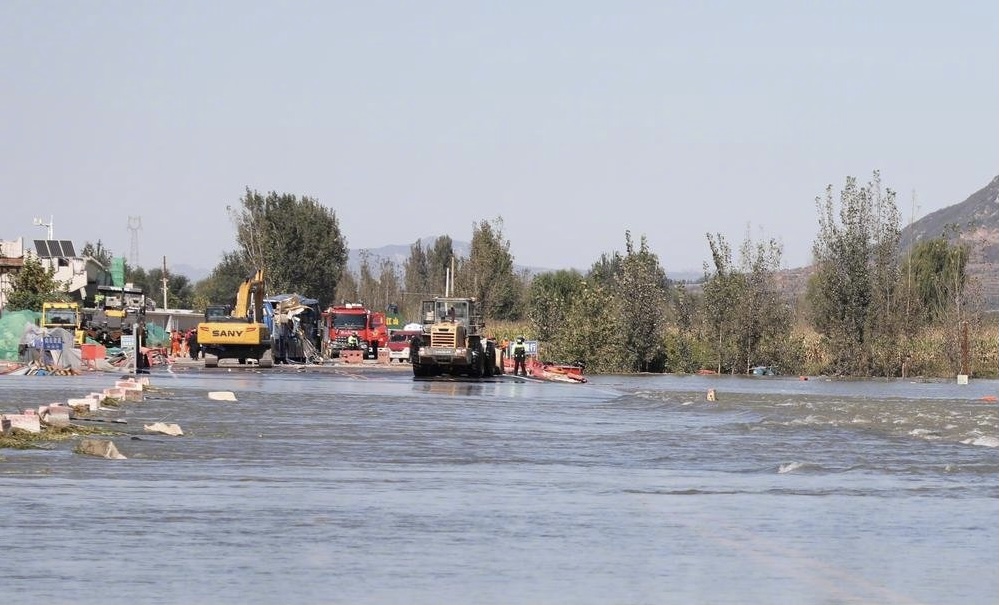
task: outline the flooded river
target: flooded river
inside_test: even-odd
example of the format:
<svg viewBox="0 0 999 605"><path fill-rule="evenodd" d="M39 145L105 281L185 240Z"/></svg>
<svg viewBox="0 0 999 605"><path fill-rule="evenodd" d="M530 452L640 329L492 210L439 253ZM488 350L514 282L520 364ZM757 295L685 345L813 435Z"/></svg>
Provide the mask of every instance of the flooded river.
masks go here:
<svg viewBox="0 0 999 605"><path fill-rule="evenodd" d="M600 376L583 385L530 382L509 377L483 382L415 381L407 371L371 370L154 372L147 401L123 406L114 441L127 460L113 461L72 454L72 441L35 451L0 450L0 571L4 603L418 604L431 603L535 604L683 603L796 605L842 603L995 605L999 600L999 421L996 404L981 399L999 393L999 382L828 381L773 377ZM112 385L113 376L0 377L0 411L81 396ZM142 434L142 424L156 421L179 423L186 435L174 438ZM210 401L209 391L233 391L237 402ZM716 389L717 402L706 402L707 389Z"/></svg>

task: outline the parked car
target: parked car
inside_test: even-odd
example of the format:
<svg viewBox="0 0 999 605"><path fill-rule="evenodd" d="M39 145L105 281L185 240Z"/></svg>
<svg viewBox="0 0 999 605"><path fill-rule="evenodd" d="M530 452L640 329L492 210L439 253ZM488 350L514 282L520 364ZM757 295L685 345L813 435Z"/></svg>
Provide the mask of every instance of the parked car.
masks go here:
<svg viewBox="0 0 999 605"><path fill-rule="evenodd" d="M422 335L422 330L404 330L395 330L390 334L387 346L389 350L389 361L397 360L400 362L410 362L410 343L413 337Z"/></svg>

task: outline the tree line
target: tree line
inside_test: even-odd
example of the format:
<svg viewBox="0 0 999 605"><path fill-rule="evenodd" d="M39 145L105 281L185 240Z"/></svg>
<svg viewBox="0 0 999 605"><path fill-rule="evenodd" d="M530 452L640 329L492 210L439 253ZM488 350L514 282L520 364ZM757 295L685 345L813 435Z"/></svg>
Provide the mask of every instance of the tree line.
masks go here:
<svg viewBox="0 0 999 605"><path fill-rule="evenodd" d="M692 283L671 280L644 235L624 234L624 250L601 254L587 271L559 270L534 275L517 271L501 217L473 224L468 256L457 255L450 236L441 236L427 245L415 241L403 266L362 253L358 272L347 268L347 242L334 211L313 198L246 189L237 206L228 208L236 233L237 249L225 252L210 276L196 283L158 268L128 268L128 278L160 304L166 276L167 303L171 307L202 309L208 304L231 302L241 282L258 268L264 269L269 292L295 292L318 299L323 307L341 301L362 302L372 309L398 308L407 320L416 320L421 299L442 295L449 275L454 295L476 297L496 338L521 334L540 341L543 357L555 361L581 361L593 372L712 372L742 375L756 366L774 367L782 373L877 376L960 373L966 360L962 327L981 340L979 364L995 371L995 342L988 348L981 294L965 273L969 252L963 245L949 243L944 234L899 251L901 224L894 193L875 172L866 184L851 176L838 192L831 185L815 200L819 227L813 246L813 263L804 294L798 297L781 285L782 247L777 240L755 241L748 234L736 250L722 234L705 233L711 260L705 263L703 278ZM83 253L108 263L112 254L99 243L86 245ZM13 300L27 308L41 302L28 300L16 279ZM34 268L22 273L21 281L40 279Z"/></svg>

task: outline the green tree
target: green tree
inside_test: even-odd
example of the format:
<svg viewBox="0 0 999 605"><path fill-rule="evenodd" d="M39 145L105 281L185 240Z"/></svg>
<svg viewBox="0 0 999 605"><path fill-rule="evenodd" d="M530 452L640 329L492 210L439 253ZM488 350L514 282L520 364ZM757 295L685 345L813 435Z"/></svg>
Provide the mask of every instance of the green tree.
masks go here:
<svg viewBox="0 0 999 605"><path fill-rule="evenodd" d="M103 265L105 269L110 270L113 257L113 253L103 245L102 241L99 238L96 244L86 242L81 251L81 256L93 258Z"/></svg>
<svg viewBox="0 0 999 605"><path fill-rule="evenodd" d="M715 270L706 274L704 286L704 305L705 321L711 335L709 340L717 372L746 373L755 365L777 366L786 371L797 369L801 362L799 358L800 347L792 346L793 311L791 301L782 295L776 283L776 273L780 270L783 248L775 238L755 243L748 233L740 249L740 260L738 266L733 263L731 248L721 235L707 235Z"/></svg>
<svg viewBox="0 0 999 605"><path fill-rule="evenodd" d="M427 276L426 291L430 294L429 298L444 295L447 276L456 266L456 262L452 238L448 236L438 236L426 252L427 264ZM452 273L452 281L454 277Z"/></svg>
<svg viewBox="0 0 999 605"><path fill-rule="evenodd" d="M949 311L959 304L967 281L966 268L969 256L967 248L962 245L951 245L944 236L918 242L914 247L908 260L904 264L900 275L912 285L911 300L912 314L919 323L935 325L948 315Z"/></svg>
<svg viewBox="0 0 999 605"><path fill-rule="evenodd" d="M342 275L337 285L335 297L333 304L354 303L360 299L358 278L353 271L347 270Z"/></svg>
<svg viewBox="0 0 999 605"><path fill-rule="evenodd" d="M514 320L519 319L522 283L515 275L509 241L503 238L501 217L491 222L483 220L474 226L469 257L462 262L457 281L460 292L477 300L485 318L497 320Z"/></svg>
<svg viewBox="0 0 999 605"><path fill-rule="evenodd" d="M550 341L560 332L567 329L566 323L569 310L574 299L583 291L583 276L576 270L559 270L559 271L543 273L534 277L528 288L528 317L538 339L542 341Z"/></svg>
<svg viewBox="0 0 999 605"><path fill-rule="evenodd" d="M893 190L881 188L880 174L875 171L873 181L861 187L854 177L848 177L839 197L839 210L837 214L832 186L827 187L825 198L817 198L820 231L812 248L816 270L808 284L807 297L812 325L824 337L832 358L830 372L860 375L876 373L892 374L900 368L902 355L899 348L900 326L896 293L899 283L899 271L897 255L900 219Z"/></svg>
<svg viewBox="0 0 999 605"><path fill-rule="evenodd" d="M243 262L252 267L263 269L268 292L296 292L318 299L323 307L332 301L347 263L347 247L335 213L312 198L271 192L264 196L247 188L239 209L229 208L236 227L237 239Z"/></svg>
<svg viewBox="0 0 999 605"><path fill-rule="evenodd" d="M394 262L390 259L380 258L376 266L372 265L370 254L365 251L361 253L360 273L356 280L358 295L357 301L363 302L367 308L376 311L385 311L388 305L401 299L401 292L398 274Z"/></svg>
<svg viewBox="0 0 999 605"><path fill-rule="evenodd" d="M378 282L380 287L377 300L378 310L386 310L390 304L399 305L402 298L402 290L398 270L396 264L390 259L381 259L379 266L379 273Z"/></svg>
<svg viewBox="0 0 999 605"><path fill-rule="evenodd" d="M755 365L779 366L785 370L795 370L800 363L796 356L797 348L790 343L793 324L792 302L782 295L776 283L776 273L780 270L783 250L779 242L773 238L755 243L748 234L741 249L741 271L745 278L746 289L740 304L736 305L739 327L740 362L746 372Z"/></svg>
<svg viewBox="0 0 999 605"><path fill-rule="evenodd" d="M617 298L611 291L611 286L598 282L587 280L582 283L581 291L573 298L566 316L564 328L554 335L550 348L546 353L546 357L555 360L571 362L578 361L583 362L588 370L597 373L621 372L628 364L625 353L625 329Z"/></svg>
<svg viewBox="0 0 999 605"><path fill-rule="evenodd" d="M657 256L649 250L646 236L641 236L637 248L632 240L630 232L626 232L626 252L621 260L620 271L617 277L615 293L619 301L619 308L624 329L624 350L626 370L643 372L662 372L665 366L665 338L669 312L668 281Z"/></svg>
<svg viewBox="0 0 999 605"><path fill-rule="evenodd" d="M688 290L685 283L678 283L673 286L672 300L674 322L667 326L665 339L666 359L665 371L672 372L692 373L706 366L712 358L708 353L703 341L699 316L700 308L700 299Z"/></svg>
<svg viewBox="0 0 999 605"><path fill-rule="evenodd" d="M731 247L723 236L708 233L707 237L714 267L712 272L705 264L705 280L703 288L703 306L704 320L707 327L708 347L713 357L716 373L734 373L738 371L739 363L739 317L733 312L737 306L734 301L741 301L747 287L745 276L734 269Z"/></svg>
<svg viewBox="0 0 999 605"><path fill-rule="evenodd" d="M616 251L611 253L603 253L600 257L591 267L587 275L587 280L609 286L613 284L620 273L623 260L620 254Z"/></svg>
<svg viewBox="0 0 999 605"><path fill-rule="evenodd" d="M194 304L195 290L188 277L181 275L175 275L167 272L167 308L178 309L193 308ZM159 308L163 303L163 270L159 268L149 270L147 277L148 288L142 290L147 298L151 299Z"/></svg>
<svg viewBox="0 0 999 605"><path fill-rule="evenodd" d="M249 266L240 252L231 251L224 253L221 260L213 269L211 275L195 284L192 302L192 308L202 312L209 304L234 304L238 290L242 283L254 273L254 269Z"/></svg>
<svg viewBox="0 0 999 605"><path fill-rule="evenodd" d="M40 260L32 256L25 256L23 264L19 272L12 274L10 280L10 289L8 293L5 308L12 311L25 310L41 312L43 302L72 302L72 297L67 293L68 283L54 279L55 271L51 268L44 267Z"/></svg>
<svg viewBox="0 0 999 605"><path fill-rule="evenodd" d="M412 319L419 317L421 300L426 297L432 296L430 285L430 272L427 255L420 241L418 239L410 248L410 254L403 266L404 299L401 305L401 311L406 318Z"/></svg>
<svg viewBox="0 0 999 605"><path fill-rule="evenodd" d="M154 282L150 277L150 272L141 267L130 267L126 273L128 276L127 283L132 284L132 287L140 289L148 297L156 286Z"/></svg>
<svg viewBox="0 0 999 605"><path fill-rule="evenodd" d="M983 323L981 308L982 298L979 283L969 279L966 270L969 257L968 247L961 243L950 244L945 234L940 237L916 243L901 272L910 299L911 319L923 330L909 329L915 340L929 329L944 335L942 352L954 374L967 370L963 365L963 327L965 323L977 330Z"/></svg>
<svg viewBox="0 0 999 605"><path fill-rule="evenodd" d="M366 309L379 310L380 286L372 268L370 254L368 251L362 251L360 255L360 263L358 279L358 292L359 298L353 302L360 302L366 305Z"/></svg>

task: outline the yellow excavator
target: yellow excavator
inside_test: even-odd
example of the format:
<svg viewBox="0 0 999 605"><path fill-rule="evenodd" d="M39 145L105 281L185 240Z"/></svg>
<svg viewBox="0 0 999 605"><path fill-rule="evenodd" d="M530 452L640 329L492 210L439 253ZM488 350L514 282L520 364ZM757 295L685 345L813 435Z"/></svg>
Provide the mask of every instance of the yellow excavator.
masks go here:
<svg viewBox="0 0 999 605"><path fill-rule="evenodd" d="M221 359L235 359L241 364L246 364L248 360L254 360L260 368L269 368L273 366L273 358L270 332L263 320L264 276L263 270L257 270L255 274L244 281L238 289L235 306L212 305L206 308L204 321L198 324L197 333L197 341L203 351L206 368L217 367Z"/></svg>

